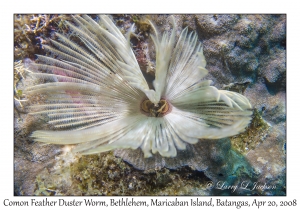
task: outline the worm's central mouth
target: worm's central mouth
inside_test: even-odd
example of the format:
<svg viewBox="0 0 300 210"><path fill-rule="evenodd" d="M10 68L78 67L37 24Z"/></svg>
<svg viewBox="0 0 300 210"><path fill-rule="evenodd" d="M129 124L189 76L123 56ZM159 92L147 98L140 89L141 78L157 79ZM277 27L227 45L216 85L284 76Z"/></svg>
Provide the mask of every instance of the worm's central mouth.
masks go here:
<svg viewBox="0 0 300 210"><path fill-rule="evenodd" d="M169 113L171 109L171 107L167 100L163 99L161 99L157 105L156 105L149 100L150 99L146 99L141 102L141 112L146 115L150 117L162 117Z"/></svg>

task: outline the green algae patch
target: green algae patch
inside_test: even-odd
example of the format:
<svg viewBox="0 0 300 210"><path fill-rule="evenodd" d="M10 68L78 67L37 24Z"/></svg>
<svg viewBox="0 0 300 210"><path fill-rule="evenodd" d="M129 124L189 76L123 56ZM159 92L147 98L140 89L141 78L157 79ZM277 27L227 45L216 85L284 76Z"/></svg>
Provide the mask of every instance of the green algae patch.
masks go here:
<svg viewBox="0 0 300 210"><path fill-rule="evenodd" d="M248 127L245 132L235 136L231 137L232 148L238 151L243 154L246 154L251 150L255 149L257 145L261 143L266 137L269 131L270 126L262 117L260 112L256 109L254 109L253 112L253 118L250 125Z"/></svg>
<svg viewBox="0 0 300 210"><path fill-rule="evenodd" d="M67 194L76 194L80 192L83 195L159 195L157 194L166 195L183 195L203 193L200 189L205 189L205 183L210 180L201 172L196 172L186 167L176 170L163 169L159 170L144 171L138 170L120 159L115 157L112 152L99 155L82 156L75 162L70 165L70 170L72 182L72 187L76 187L72 193L71 191Z"/></svg>

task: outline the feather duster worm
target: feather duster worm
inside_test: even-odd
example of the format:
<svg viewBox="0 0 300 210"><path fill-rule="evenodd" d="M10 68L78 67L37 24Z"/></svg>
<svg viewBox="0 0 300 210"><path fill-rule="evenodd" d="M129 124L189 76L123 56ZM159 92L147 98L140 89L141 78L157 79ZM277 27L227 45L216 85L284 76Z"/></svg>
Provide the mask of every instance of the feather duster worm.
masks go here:
<svg viewBox="0 0 300 210"><path fill-rule="evenodd" d="M33 106L32 114L46 114L49 118L49 123L60 131L52 131L40 130L33 132L32 137L37 141L56 144L78 144L74 150L83 154L92 154L122 148L141 149L146 157L151 157L153 153L158 153L164 157L175 157L178 150L185 150L188 144L195 144L199 138L208 139L217 139L235 135L243 131L251 119L251 106L247 98L237 93L218 89L210 85L211 81L201 79L209 72L205 69L206 63L203 53L202 45L198 40L197 33L188 33L187 27L182 31L177 42L175 34L177 30L175 20L171 17L173 28L171 34L165 32L161 37L151 22L154 33L151 37L155 45L156 57L156 64L155 79L153 83L154 89L150 89L144 77L133 52L130 46L130 35L133 31L133 25L124 36L108 16L99 15L99 23L87 15L73 17L73 23L66 23L71 31L71 38L57 33L58 41L51 40L51 46L46 45L42 46L51 53L51 57L38 55L38 63L31 63L30 68L33 76L45 79L47 83L32 86L27 89L27 94L44 94L46 99L45 104ZM73 36L77 41L71 40Z"/></svg>

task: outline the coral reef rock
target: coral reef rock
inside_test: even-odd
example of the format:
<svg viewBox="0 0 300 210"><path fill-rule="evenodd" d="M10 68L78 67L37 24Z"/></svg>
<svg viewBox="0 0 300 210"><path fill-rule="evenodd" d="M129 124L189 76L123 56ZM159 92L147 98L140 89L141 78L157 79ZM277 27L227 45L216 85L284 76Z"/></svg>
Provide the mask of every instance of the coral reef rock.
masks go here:
<svg viewBox="0 0 300 210"><path fill-rule="evenodd" d="M178 158L165 158L155 155L151 158L144 159L140 150L133 151L124 149L115 151L115 155L111 152L88 156L82 156L67 152L70 148L66 146L46 145L32 141L29 136L31 132L38 127L44 119L34 119L26 113L26 109L15 103L15 125L14 176L15 195L202 195L285 195L286 177L286 15L232 15L220 15L216 14L206 15L174 15L178 26L177 39L184 26L197 32L199 41L203 43L203 52L206 58L209 75L204 79L211 79L215 87L238 92L247 97L255 110L252 123L244 133L230 138L215 140L200 140L198 144L187 146L187 150L178 152ZM51 35L51 31L67 31L62 22L69 16L35 16L17 15L15 22L15 61L22 60L27 57L33 59L36 53L42 54L43 50L38 47L40 43L47 40ZM171 28L166 15L114 15L113 20L124 34L133 23L137 24L136 32L140 34L131 38L135 55L147 79L152 81L155 69L155 51L149 35L150 29L145 19L149 17L157 26L157 30L162 32ZM222 183L228 186L240 186L243 181L250 184L252 189L256 184L260 186L252 190L239 187L235 190L229 189L221 189ZM18 77L16 85L20 93L23 86L23 78ZM41 22L36 22L39 17Z"/></svg>

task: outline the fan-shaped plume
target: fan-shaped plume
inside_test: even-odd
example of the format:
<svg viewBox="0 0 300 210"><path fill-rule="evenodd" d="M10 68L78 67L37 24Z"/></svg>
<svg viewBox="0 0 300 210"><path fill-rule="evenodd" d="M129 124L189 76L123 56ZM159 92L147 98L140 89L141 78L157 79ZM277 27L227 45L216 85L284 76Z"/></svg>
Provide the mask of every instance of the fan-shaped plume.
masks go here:
<svg viewBox="0 0 300 210"><path fill-rule="evenodd" d="M243 131L251 119L251 106L248 100L240 94L228 91L220 90L210 85L211 81L200 80L209 72L205 69L206 64L202 45L199 41L196 33L188 33L187 27L182 31L176 44L176 25L174 17L171 18L173 29L170 35L164 33L161 38L156 29L151 37L154 43L156 52L156 73L154 83L154 90L150 89L141 71L130 45L129 39L134 30L132 26L124 37L108 16L100 15L98 22L85 15L81 17L77 15L73 17L73 23L66 22L72 34L68 36L56 33L58 40L51 40L51 46L43 45L44 49L50 53L52 57L38 55L38 61L30 64L31 75L43 79L44 83L27 88L27 94L43 94L46 99L45 104L39 105L33 105L31 114L46 114L50 122L58 131L35 131L31 136L37 141L58 144L79 144L74 150L85 154L92 154L119 148L141 148L146 158L157 152L164 157L173 157L177 155L177 150L184 150L187 144L195 144L199 138L214 139L235 135Z"/></svg>

